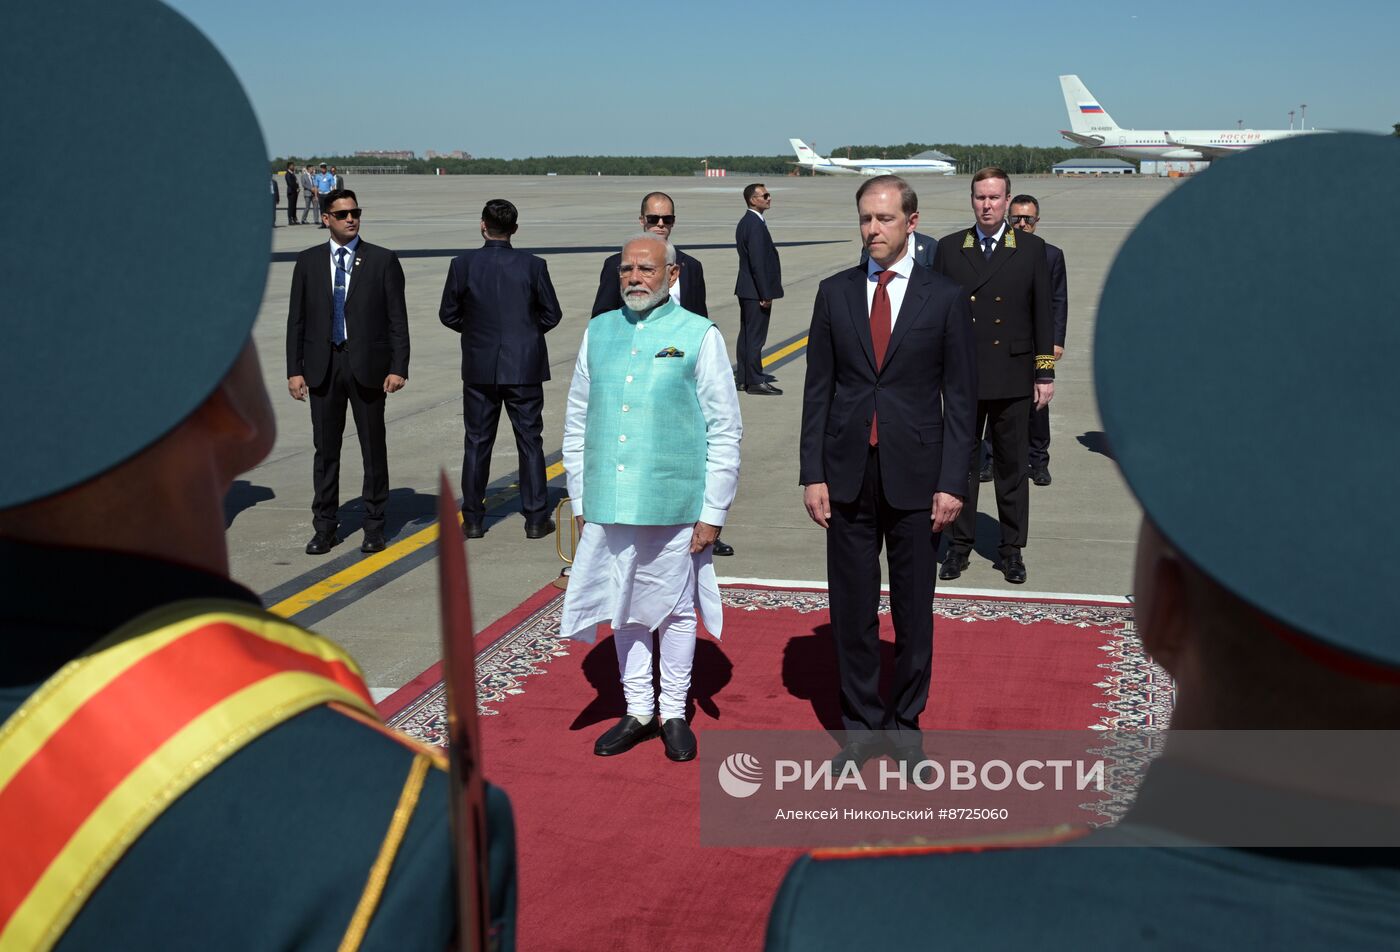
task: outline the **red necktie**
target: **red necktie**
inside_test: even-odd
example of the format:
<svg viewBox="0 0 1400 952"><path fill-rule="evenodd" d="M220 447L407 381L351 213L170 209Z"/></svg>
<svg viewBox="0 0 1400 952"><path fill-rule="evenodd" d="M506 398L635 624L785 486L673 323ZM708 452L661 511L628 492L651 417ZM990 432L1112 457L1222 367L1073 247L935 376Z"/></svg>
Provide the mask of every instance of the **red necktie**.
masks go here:
<svg viewBox="0 0 1400 952"><path fill-rule="evenodd" d="M892 315L891 304L887 286L897 273L892 268L877 273L877 283L870 310L871 332L877 371L881 368L891 336ZM878 422L876 415L872 413L869 443L872 447L878 444Z"/></svg>

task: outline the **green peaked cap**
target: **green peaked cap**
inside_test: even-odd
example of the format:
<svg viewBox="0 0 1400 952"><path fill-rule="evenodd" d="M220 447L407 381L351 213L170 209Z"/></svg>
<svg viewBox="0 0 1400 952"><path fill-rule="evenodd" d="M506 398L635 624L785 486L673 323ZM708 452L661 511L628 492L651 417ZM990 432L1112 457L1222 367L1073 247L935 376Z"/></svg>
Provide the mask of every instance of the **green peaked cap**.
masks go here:
<svg viewBox="0 0 1400 952"><path fill-rule="evenodd" d="M266 279L272 223L264 142L250 103L225 59L195 27L168 7L150 0L63 0L51 3L18 3L6 9L0 47L6 78L0 89L7 145L0 160L3 206L11 216L0 271L4 310L0 370L10 395L0 406L0 442L7 461L0 479L0 508L12 507L73 487L123 462L168 433L208 397L231 366L250 335ZM172 198L188 188L173 166L198 159L211 174L195 209Z"/></svg>

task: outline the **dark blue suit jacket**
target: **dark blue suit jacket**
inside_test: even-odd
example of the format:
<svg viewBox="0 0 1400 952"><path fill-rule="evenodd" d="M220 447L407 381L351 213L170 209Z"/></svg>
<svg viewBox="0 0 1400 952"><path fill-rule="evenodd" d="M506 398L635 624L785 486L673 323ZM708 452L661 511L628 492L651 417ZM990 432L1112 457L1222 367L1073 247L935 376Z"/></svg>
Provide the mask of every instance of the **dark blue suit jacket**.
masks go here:
<svg viewBox="0 0 1400 952"><path fill-rule="evenodd" d="M679 304L685 309L701 316L708 316L703 268L698 260L677 249L677 262L680 266L680 275L678 279L680 287ZM621 261L621 252L609 256L604 262L599 280L599 285L592 308L591 318L623 307L617 270Z"/></svg>
<svg viewBox="0 0 1400 952"><path fill-rule="evenodd" d="M1052 309L1054 325L1054 344L1063 347L1065 342L1067 325L1067 280L1064 256L1061 249L1046 242L1047 261L1049 269L1052 294Z"/></svg>
<svg viewBox="0 0 1400 952"><path fill-rule="evenodd" d="M927 268L933 269L938 249L938 240L914 231L912 238L914 245L914 259L916 263ZM864 268L869 258L868 250L863 247L859 265Z"/></svg>
<svg viewBox="0 0 1400 952"><path fill-rule="evenodd" d="M860 491L866 466L872 415L878 410L882 485L889 504L900 509L929 508L935 491L967 496L967 461L973 450L977 395L977 360L970 309L958 285L933 271L917 266L911 274L881 368L876 369L866 295L866 268L856 266L826 279L819 286L809 336L800 446L800 484L827 483L831 502L852 502Z"/></svg>
<svg viewBox="0 0 1400 952"><path fill-rule="evenodd" d="M783 296L781 269L778 253L765 222L747 208L736 228L736 246L739 258L739 265L735 291L735 296L742 299L763 300L775 300Z"/></svg>
<svg viewBox="0 0 1400 952"><path fill-rule="evenodd" d="M443 325L461 334L463 382L486 385L538 384L551 379L544 335L559 323L562 313L544 259L513 248L506 240L487 240L482 248L469 251L453 259L445 283L439 315Z"/></svg>

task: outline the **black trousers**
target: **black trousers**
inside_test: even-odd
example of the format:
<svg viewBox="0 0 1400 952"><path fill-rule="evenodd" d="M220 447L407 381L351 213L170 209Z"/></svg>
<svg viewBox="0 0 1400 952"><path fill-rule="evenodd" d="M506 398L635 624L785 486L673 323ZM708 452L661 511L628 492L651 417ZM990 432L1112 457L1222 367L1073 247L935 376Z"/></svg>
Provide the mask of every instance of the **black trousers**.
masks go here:
<svg viewBox="0 0 1400 952"><path fill-rule="evenodd" d="M847 742L861 739L867 732L882 730L909 732L908 745L919 744L918 719L927 702L931 672L933 623L932 613L939 535L931 531L931 506L912 510L896 509L888 503L881 488L879 448L871 448L858 498L848 503L833 503L827 542L830 615L838 662L842 718ZM895 643L893 683L888 701L879 698L880 652L878 611L881 576L879 559L882 546L887 546Z"/></svg>
<svg viewBox="0 0 1400 952"><path fill-rule="evenodd" d="M1031 469L1048 468L1049 462L1050 430L1050 418L1049 405L1036 411L1033 400L1029 424L1029 447L1028 462Z"/></svg>
<svg viewBox="0 0 1400 952"><path fill-rule="evenodd" d="M1029 507L1028 452L1030 409L1033 404L1033 396L978 401L975 433L988 433L992 446L993 475L1001 534L999 552L1003 557L1017 553L1025 546L1028 536ZM980 447L974 454L970 464L968 492L961 512L952 528L949 552L964 555L972 549L975 539L979 489Z"/></svg>
<svg viewBox="0 0 1400 952"><path fill-rule="evenodd" d="M762 354L766 343L771 315L771 304L767 309L760 307L757 300L740 298L740 329L736 344L737 382L740 386L759 385L767 380L762 367Z"/></svg>
<svg viewBox="0 0 1400 952"><path fill-rule="evenodd" d="M289 192L287 200L287 210L288 224L294 225L297 224L297 210L298 192Z"/></svg>
<svg viewBox="0 0 1400 952"><path fill-rule="evenodd" d="M465 437L462 486L464 516L479 520L484 517L484 497L489 481L490 462L501 410L503 404L514 431L519 461L519 488L522 512L528 523L539 523L549 519L542 432L543 389L541 384L507 385L463 384Z"/></svg>
<svg viewBox="0 0 1400 952"><path fill-rule="evenodd" d="M332 351L330 367L323 385L310 390L309 397L313 423L315 496L313 503L313 525L317 532L334 532L338 525L340 459L347 405L354 419L360 446L364 471L362 493L366 509L364 528L383 530L389 487L385 423L385 395L382 388L364 388L354 379L348 352L342 349Z"/></svg>

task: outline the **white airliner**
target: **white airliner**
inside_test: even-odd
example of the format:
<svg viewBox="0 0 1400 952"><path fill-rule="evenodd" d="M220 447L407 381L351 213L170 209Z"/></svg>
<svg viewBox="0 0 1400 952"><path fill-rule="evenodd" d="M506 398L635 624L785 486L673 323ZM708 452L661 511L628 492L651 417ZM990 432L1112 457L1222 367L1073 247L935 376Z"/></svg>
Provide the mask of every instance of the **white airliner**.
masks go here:
<svg viewBox="0 0 1400 952"><path fill-rule="evenodd" d="M1317 129L1254 130L1244 129L1142 131L1120 128L1075 74L1059 76L1072 131L1061 129L1061 135L1067 140L1081 146L1136 159L1190 160L1215 159L1275 140L1330 131Z"/></svg>
<svg viewBox="0 0 1400 952"><path fill-rule="evenodd" d="M797 156L797 165L819 172L831 174L857 174L867 176L875 176L889 174L934 174L951 175L955 173L955 166L949 162L933 159L854 159L825 158L818 155L800 139L793 138L789 141Z"/></svg>

